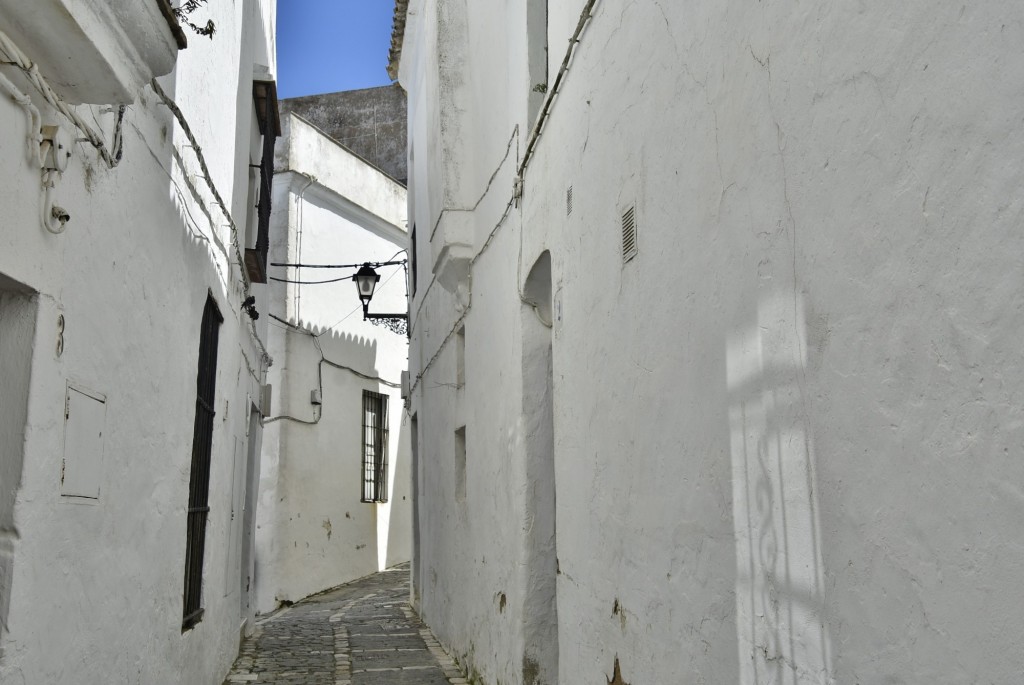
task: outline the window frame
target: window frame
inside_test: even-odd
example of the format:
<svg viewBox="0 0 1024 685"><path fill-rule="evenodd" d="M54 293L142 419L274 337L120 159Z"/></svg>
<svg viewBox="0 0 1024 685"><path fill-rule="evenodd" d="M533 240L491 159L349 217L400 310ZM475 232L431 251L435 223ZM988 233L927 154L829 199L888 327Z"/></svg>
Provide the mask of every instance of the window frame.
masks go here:
<svg viewBox="0 0 1024 685"><path fill-rule="evenodd" d="M362 423L361 440L362 444L361 477L361 503L386 503L388 499L388 395L364 389L362 395Z"/></svg>
<svg viewBox="0 0 1024 685"><path fill-rule="evenodd" d="M259 166L258 195L255 206L257 211L256 237L254 247L245 249L246 269L251 283L267 283L267 257L269 249L269 230L272 206L275 146L277 138L282 135L276 86L276 81L253 80L253 96L259 133L262 137L262 154Z"/></svg>
<svg viewBox="0 0 1024 685"><path fill-rule="evenodd" d="M189 630L202 621L204 610L202 603L202 577L209 506L209 492L216 396L217 361L219 342L219 329L224 320L212 295L208 295L204 309L201 326L196 387L196 405L187 515L182 620L182 632Z"/></svg>

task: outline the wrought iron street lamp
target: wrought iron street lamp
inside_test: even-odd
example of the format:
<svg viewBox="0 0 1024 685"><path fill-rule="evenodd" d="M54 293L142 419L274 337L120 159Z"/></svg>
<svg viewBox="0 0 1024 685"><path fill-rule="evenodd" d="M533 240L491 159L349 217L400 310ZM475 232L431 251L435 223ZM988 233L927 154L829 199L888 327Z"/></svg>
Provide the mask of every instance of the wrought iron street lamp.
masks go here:
<svg viewBox="0 0 1024 685"><path fill-rule="evenodd" d="M364 319L375 323L379 322L396 333L407 334L408 314L382 314L369 312L369 304L373 296L376 286L380 279L379 275L369 263L364 263L352 278L356 284L359 298L362 304Z"/></svg>

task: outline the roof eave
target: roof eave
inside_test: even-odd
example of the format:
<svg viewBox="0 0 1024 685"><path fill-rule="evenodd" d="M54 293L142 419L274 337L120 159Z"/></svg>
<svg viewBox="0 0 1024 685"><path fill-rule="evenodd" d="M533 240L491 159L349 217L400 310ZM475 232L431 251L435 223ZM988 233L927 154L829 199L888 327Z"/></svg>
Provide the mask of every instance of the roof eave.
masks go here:
<svg viewBox="0 0 1024 685"><path fill-rule="evenodd" d="M393 21L393 27L391 41L391 46L389 51L387 71L392 81L397 80L402 53L403 44L409 5L409 0L396 0Z"/></svg>

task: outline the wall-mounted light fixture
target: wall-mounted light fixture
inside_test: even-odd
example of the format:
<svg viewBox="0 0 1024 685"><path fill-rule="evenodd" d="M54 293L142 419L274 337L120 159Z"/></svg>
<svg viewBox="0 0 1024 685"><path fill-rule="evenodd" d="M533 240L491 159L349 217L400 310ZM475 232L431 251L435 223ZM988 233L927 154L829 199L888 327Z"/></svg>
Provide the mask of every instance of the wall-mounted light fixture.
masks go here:
<svg viewBox="0 0 1024 685"><path fill-rule="evenodd" d="M379 322L396 333L407 335L408 327L408 313L385 314L369 312L369 305L380 277L370 263L364 263L351 279L357 284L358 295L362 304L364 319L373 322Z"/></svg>

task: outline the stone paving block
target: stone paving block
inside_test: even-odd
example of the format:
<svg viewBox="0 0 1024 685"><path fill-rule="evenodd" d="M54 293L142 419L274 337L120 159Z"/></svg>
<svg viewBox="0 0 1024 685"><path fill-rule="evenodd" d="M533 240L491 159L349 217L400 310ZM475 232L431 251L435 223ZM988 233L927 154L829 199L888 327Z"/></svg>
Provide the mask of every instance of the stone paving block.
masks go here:
<svg viewBox="0 0 1024 685"><path fill-rule="evenodd" d="M425 651L408 651L398 652L393 650L383 651L366 652L353 655L353 669L370 668L377 664L400 667L432 665L436 666L436 661L431 654Z"/></svg>
<svg viewBox="0 0 1024 685"><path fill-rule="evenodd" d="M450 685L450 681L438 670L433 672L411 671L395 671L354 674L352 685Z"/></svg>
<svg viewBox="0 0 1024 685"><path fill-rule="evenodd" d="M422 638L417 635L403 635L399 636L391 635L362 635L354 634L350 636L350 644L353 649L412 648L426 649L426 645L423 642Z"/></svg>

